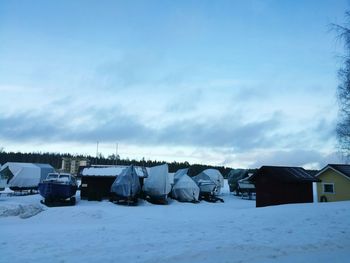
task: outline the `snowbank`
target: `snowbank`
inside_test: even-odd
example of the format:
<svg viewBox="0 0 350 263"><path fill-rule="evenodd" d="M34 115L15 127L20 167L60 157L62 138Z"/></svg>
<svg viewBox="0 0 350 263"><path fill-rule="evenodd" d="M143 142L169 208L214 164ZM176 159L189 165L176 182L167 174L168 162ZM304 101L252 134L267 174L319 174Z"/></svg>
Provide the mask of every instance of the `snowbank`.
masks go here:
<svg viewBox="0 0 350 263"><path fill-rule="evenodd" d="M211 262L325 262L348 262L350 255L350 202L286 205L271 207L255 208L255 201L241 199L229 194L226 185L222 196L226 203L209 203L203 202L196 204L171 201L169 205L164 206L154 205L141 201L139 206L133 207L118 206L107 201L98 202L78 201L76 207L65 207L49 208L33 217L23 220L17 217L0 217L1 233L0 237L1 255L0 261L23 262L165 262L198 262L202 263ZM0 206L12 202L35 205L39 204L40 196L33 196L1 198Z"/></svg>
<svg viewBox="0 0 350 263"><path fill-rule="evenodd" d="M0 196L0 218L4 217L17 216L23 219L29 218L36 215L45 210L44 206L41 205L39 201L40 199L38 195L24 196L6 196L7 192L4 191L0 193L4 196Z"/></svg>
<svg viewBox="0 0 350 263"><path fill-rule="evenodd" d="M41 205L19 205L21 204L14 206L0 206L0 217L14 216L18 216L23 219L25 219L33 216L36 215L41 212L45 210L44 209Z"/></svg>

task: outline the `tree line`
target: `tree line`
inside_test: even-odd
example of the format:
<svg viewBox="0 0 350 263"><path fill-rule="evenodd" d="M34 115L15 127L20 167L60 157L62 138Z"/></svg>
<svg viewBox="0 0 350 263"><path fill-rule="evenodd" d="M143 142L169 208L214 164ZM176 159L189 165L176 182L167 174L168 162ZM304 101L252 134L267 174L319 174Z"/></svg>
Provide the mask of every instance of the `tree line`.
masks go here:
<svg viewBox="0 0 350 263"><path fill-rule="evenodd" d="M222 175L226 178L231 169L232 168L221 166L214 166L199 164L190 164L187 162L175 162L177 161L170 162L151 160L146 160L143 158L142 160L128 159L129 158L123 159L115 158L114 154L105 158L101 153L98 157L94 157L89 155L74 155L67 153L60 153L38 152L27 153L17 152L10 152L0 151L0 164L2 165L8 162L16 162L39 163L44 163L49 164L56 169L60 169L62 164L62 158L66 157L71 158L75 158L88 159L92 165L116 165L116 161L118 165L129 165L133 164L137 166L141 166L150 167L158 165L167 163L169 168L169 172L176 172L178 169L187 168L189 169L188 176L194 176L206 169L212 168L217 169L221 172Z"/></svg>

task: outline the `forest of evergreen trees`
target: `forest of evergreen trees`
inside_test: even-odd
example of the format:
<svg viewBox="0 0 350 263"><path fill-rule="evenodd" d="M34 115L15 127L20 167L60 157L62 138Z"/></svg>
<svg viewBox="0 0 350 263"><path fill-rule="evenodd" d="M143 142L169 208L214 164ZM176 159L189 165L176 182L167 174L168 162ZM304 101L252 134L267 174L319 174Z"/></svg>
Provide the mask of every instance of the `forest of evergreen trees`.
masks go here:
<svg viewBox="0 0 350 263"><path fill-rule="evenodd" d="M85 158L90 160L91 164L106 165L112 165L116 163L114 154L106 158L101 155L98 158L87 155L72 155L68 153L42 153L40 152L32 153L10 152L0 151L0 164L2 165L8 162L18 162L41 163L46 163L52 165L56 169L60 169L61 167L63 157L70 157ZM179 169L184 168L189 168L189 175L192 176L196 175L205 169L212 168L218 169L225 178L227 175L231 169L231 168L220 166L214 166L198 164L193 164L191 165L187 162L176 162L176 161L169 163L163 161L141 160L120 159L116 161L120 165L128 165L133 164L139 166L143 166L150 167L161 164L167 163L169 167L169 172L175 172Z"/></svg>

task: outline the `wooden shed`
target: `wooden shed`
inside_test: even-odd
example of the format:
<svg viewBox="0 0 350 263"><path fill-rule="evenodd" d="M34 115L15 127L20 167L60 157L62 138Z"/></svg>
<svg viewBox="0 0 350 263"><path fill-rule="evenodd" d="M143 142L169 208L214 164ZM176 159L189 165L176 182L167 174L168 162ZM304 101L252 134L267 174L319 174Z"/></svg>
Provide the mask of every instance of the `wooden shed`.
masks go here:
<svg viewBox="0 0 350 263"><path fill-rule="evenodd" d="M83 168L80 172L81 180L81 194L80 192L81 199L94 200L100 201L105 198L109 198L111 186L117 177L127 166L117 165L119 166L92 166ZM144 168L139 167L134 167L140 179L141 184L144 178L147 174Z"/></svg>
<svg viewBox="0 0 350 263"><path fill-rule="evenodd" d="M256 190L256 207L294 203L309 203L313 202L313 192L312 183L320 181L317 178L310 174L304 169L300 167L269 166L263 166L249 179L255 184Z"/></svg>

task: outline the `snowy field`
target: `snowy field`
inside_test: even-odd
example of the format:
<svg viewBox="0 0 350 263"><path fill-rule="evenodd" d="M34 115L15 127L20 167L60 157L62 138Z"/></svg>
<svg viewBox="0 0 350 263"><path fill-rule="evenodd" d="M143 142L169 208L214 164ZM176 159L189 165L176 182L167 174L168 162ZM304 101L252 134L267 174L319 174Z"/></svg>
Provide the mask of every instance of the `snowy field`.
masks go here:
<svg viewBox="0 0 350 263"><path fill-rule="evenodd" d="M350 202L288 205L262 208L255 208L255 201L243 200L230 194L227 186L222 193L225 203L209 203L191 204L172 201L167 206L155 205L144 202L135 207L118 206L107 201L99 202L78 201L75 207L67 207L47 208L39 204L40 195L26 196L0 197L0 262L173 262L318 262L350 262Z"/></svg>

